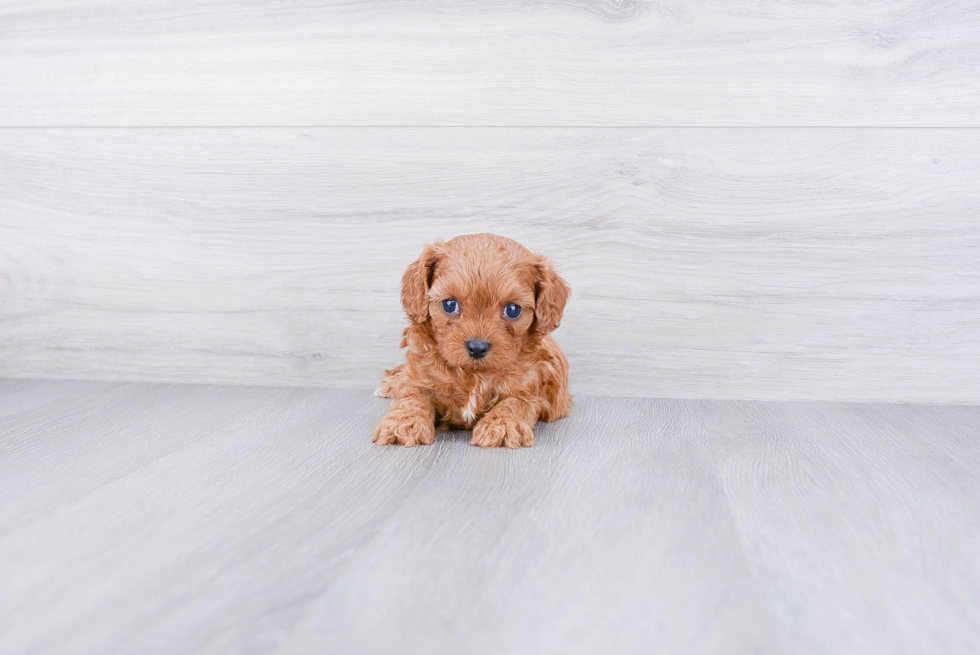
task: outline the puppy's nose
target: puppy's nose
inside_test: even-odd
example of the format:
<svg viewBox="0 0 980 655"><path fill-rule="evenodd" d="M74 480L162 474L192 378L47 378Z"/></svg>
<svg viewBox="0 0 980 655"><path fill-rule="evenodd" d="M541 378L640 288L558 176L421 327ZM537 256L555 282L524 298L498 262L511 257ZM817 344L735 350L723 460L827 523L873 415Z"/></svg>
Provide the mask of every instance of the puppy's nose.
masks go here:
<svg viewBox="0 0 980 655"><path fill-rule="evenodd" d="M487 354L491 347L491 343L486 340L482 339L471 339L466 342L466 348L471 358L476 359L481 359Z"/></svg>

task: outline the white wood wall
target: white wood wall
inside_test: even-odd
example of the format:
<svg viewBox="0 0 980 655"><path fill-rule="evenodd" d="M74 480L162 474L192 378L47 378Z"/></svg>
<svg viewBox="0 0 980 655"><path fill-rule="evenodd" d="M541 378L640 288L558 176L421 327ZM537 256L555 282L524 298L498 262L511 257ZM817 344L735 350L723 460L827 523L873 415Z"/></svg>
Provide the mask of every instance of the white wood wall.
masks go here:
<svg viewBox="0 0 980 655"><path fill-rule="evenodd" d="M503 233L553 257L575 290L557 338L571 358L573 390L579 394L980 403L980 6L975 2L529 2L157 2L49 0L0 5L0 376L368 387L400 357L398 287L402 271L429 239L479 231Z"/></svg>

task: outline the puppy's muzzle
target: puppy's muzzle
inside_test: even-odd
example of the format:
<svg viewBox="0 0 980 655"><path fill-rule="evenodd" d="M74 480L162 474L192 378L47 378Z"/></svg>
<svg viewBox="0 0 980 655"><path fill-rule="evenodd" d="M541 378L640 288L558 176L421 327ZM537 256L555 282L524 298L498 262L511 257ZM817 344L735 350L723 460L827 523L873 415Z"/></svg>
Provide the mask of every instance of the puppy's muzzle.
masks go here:
<svg viewBox="0 0 980 655"><path fill-rule="evenodd" d="M487 340L481 339L472 339L465 342L466 349L470 357L474 359L482 359L489 351L492 345Z"/></svg>

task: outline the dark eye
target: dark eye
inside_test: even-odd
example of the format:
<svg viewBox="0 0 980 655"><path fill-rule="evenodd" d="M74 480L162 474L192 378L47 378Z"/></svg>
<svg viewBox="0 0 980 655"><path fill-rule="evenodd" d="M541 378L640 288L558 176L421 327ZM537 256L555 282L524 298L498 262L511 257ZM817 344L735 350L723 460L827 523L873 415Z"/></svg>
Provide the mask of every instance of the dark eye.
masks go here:
<svg viewBox="0 0 980 655"><path fill-rule="evenodd" d="M458 302L454 299L447 299L442 302L443 311L448 314L453 315L459 313L459 306Z"/></svg>
<svg viewBox="0 0 980 655"><path fill-rule="evenodd" d="M521 316L522 312L522 307L513 303L510 303L505 307L504 312L504 316L509 319L516 319Z"/></svg>

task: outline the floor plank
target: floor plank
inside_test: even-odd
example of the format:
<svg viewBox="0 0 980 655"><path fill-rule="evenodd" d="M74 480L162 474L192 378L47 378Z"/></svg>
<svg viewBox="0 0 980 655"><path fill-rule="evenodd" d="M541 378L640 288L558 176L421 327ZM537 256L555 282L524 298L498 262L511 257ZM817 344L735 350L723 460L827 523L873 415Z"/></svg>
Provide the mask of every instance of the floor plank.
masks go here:
<svg viewBox="0 0 980 655"><path fill-rule="evenodd" d="M980 457L980 408L760 403L751 405L706 402L702 416L716 438L712 442L722 481L748 560L774 606L793 626L794 633L816 653L972 652L980 643L980 557Z"/></svg>
<svg viewBox="0 0 980 655"><path fill-rule="evenodd" d="M4 130L0 152L0 376L374 388L380 375L403 357L398 346L405 319L398 300L401 274L429 239L489 231L511 236L553 257L574 290L557 339L570 357L576 393L668 397L980 403L980 343L973 336L980 321L980 233L975 229L980 197L980 130L694 129L182 129Z"/></svg>
<svg viewBox="0 0 980 655"><path fill-rule="evenodd" d="M0 562L16 565L4 570L0 608L6 627L0 634L0 652L175 652L245 652L227 645L233 641L253 652L266 652L309 597L318 594L362 542L368 539L397 507L396 501L435 459L435 449L400 452L371 449L368 428L379 408L368 395L295 389L233 390L162 385L141 389L146 406L156 403L157 415L117 413L111 401L89 422L66 416L64 428L75 432L82 426L104 445L103 457L116 464L117 475L103 477L95 486L85 460L55 481L61 502L25 517L22 512L5 522L0 539ZM29 473L0 476L0 496L5 497L23 486L35 495L46 497L51 484ZM143 456L120 457L119 446L101 435L130 433L151 428L155 438L142 441ZM188 399L181 412L169 405L176 394ZM368 410L350 410L355 398ZM231 415L237 420L223 426L221 419Z"/></svg>
<svg viewBox="0 0 980 655"><path fill-rule="evenodd" d="M50 400L0 420L0 651L5 653L324 652L528 653L559 652L972 653L980 646L980 564L975 555L980 545L980 407L579 398L572 418L539 428L535 447L519 451L486 451L468 445L465 433L443 433L434 447L376 448L368 438L386 403L366 392L319 389L0 381L0 408L33 395Z"/></svg>
<svg viewBox="0 0 980 655"><path fill-rule="evenodd" d="M621 399L584 399L576 406L576 418L546 430L533 449L511 455L473 450L460 442L404 501L396 520L386 524L333 586L309 608L282 649L286 653L312 652L318 645L337 653L427 652L438 634L438 652L525 653L665 652L776 652L781 634L740 551L732 519L707 450L707 436L700 425L695 404Z"/></svg>
<svg viewBox="0 0 980 655"><path fill-rule="evenodd" d="M716 2L712 0L531 2L339 2L202 0L188 4L161 2L133 4L120 0L38 0L5 4L0 10L0 126L96 125L544 125L968 126L980 127L980 53L976 47L980 15L973 0L885 2Z"/></svg>

